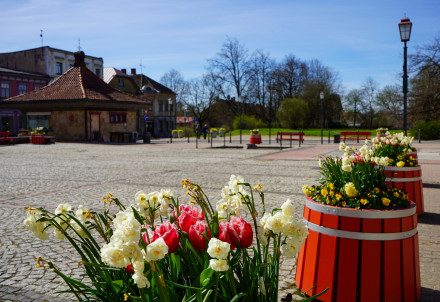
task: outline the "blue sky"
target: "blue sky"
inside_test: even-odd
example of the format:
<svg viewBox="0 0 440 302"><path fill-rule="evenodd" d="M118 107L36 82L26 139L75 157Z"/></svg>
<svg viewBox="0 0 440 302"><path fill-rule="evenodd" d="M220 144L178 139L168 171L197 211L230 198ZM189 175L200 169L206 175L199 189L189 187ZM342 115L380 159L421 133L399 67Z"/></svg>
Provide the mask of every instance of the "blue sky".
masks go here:
<svg viewBox="0 0 440 302"><path fill-rule="evenodd" d="M400 84L403 59L403 44L399 38L398 24L405 15L413 22L411 40L408 44L408 54L413 53L415 46L431 42L436 35L440 35L440 0L371 0L367 1L347 0L275 0L269 1L251 0L155 0L0 0L0 25L3 30L0 36L0 53L41 47L40 29L43 29L43 45L70 51L78 51L78 38L84 53L103 58L105 67L134 68L139 72L141 61L143 73L157 80L170 69L176 69L188 80L202 75L208 58L214 57L227 37L236 38L251 52L261 48L279 62L290 53L303 60L317 59L338 73L345 91L359 87L368 76L378 81L380 87L391 84Z"/></svg>

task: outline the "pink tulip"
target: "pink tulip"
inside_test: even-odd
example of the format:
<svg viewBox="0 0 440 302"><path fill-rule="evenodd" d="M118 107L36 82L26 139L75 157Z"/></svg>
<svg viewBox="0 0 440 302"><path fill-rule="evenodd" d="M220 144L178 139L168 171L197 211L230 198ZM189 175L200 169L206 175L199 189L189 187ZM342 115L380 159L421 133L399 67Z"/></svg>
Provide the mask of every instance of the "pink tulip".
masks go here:
<svg viewBox="0 0 440 302"><path fill-rule="evenodd" d="M233 248L240 246L240 248L247 248L252 245L253 237L253 231L251 225L247 222L241 217L232 217L230 222L225 222L220 224L219 229L219 239L226 242L230 243Z"/></svg>
<svg viewBox="0 0 440 302"><path fill-rule="evenodd" d="M208 226L204 220L199 220L201 221L198 221L190 227L189 232L189 239L191 243L196 250L202 250L206 249L207 245L207 241L212 237L211 236ZM208 239L204 236L206 236L206 232L207 234Z"/></svg>
<svg viewBox="0 0 440 302"><path fill-rule="evenodd" d="M148 244L153 242L159 238L163 238L168 247L168 253L173 253L177 251L179 244L180 236L175 225L170 223L166 221L161 225L156 228L153 233L148 226L143 226L148 229L148 235L151 242L149 242L145 232L142 235L144 241Z"/></svg>
<svg viewBox="0 0 440 302"><path fill-rule="evenodd" d="M195 207L188 205L180 205L179 210L180 210L180 214L179 218L177 215L177 211L175 208L173 213L175 218L178 223L181 230L188 233L191 226L195 224L197 221L204 220L204 215L203 211L199 210Z"/></svg>

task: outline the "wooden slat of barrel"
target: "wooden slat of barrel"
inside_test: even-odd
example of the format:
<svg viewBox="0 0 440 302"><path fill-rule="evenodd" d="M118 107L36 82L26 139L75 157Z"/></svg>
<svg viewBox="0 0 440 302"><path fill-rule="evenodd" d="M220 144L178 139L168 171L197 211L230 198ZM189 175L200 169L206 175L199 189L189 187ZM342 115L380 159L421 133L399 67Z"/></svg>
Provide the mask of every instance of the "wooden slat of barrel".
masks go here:
<svg viewBox="0 0 440 302"><path fill-rule="evenodd" d="M323 291L328 287L330 287L328 291L323 295L319 297L320 300L325 301L331 301L336 293L336 284L337 279L336 275L337 263L337 258L336 258L339 240L337 237L324 234L321 234L321 237L319 253L319 265L317 275L317 281L316 292L319 293ZM323 213L322 221L322 225L329 228L338 229L339 225L339 216Z"/></svg>
<svg viewBox="0 0 440 302"><path fill-rule="evenodd" d="M417 299L415 300L419 301L421 297L421 288L420 271L419 252L419 245L418 236L414 236L414 246L415 256L414 258L416 259L415 266L416 286Z"/></svg>
<svg viewBox="0 0 440 302"><path fill-rule="evenodd" d="M382 282L381 281L382 289L382 301L401 301L401 282L400 278L401 274L401 241L397 240L383 242L384 249L383 252L383 260L386 264L383 268L383 275L381 276ZM385 219L383 225L383 232L386 233L400 232L400 219Z"/></svg>
<svg viewBox="0 0 440 302"><path fill-rule="evenodd" d="M362 241L361 246L361 255L362 259L361 264L361 272L359 288L360 288L360 302L380 301L380 295L381 281L380 277L381 267L381 241ZM381 233L382 229L382 220L378 219L363 219L362 224L362 232L367 233Z"/></svg>
<svg viewBox="0 0 440 302"><path fill-rule="evenodd" d="M313 287L313 289L306 294L312 295L316 295L316 287L313 286L316 284L317 277L318 259L318 253L320 246L320 240L321 234L310 230L307 240L308 249L313 252L307 252L305 255L305 259L304 264L307 268L307 273L303 273L303 287L308 289ZM310 211L309 217L309 221L317 225L321 225L322 220L322 213L314 211Z"/></svg>
<svg viewBox="0 0 440 302"><path fill-rule="evenodd" d="M415 268L414 247L414 238L412 237L407 239L402 240L402 278L403 284L401 285L405 288L404 295L404 301L411 302L416 300L416 285L414 273ZM402 218L401 227L402 227L401 231L408 231L417 226L413 224L413 219L410 217L406 217Z"/></svg>
<svg viewBox="0 0 440 302"><path fill-rule="evenodd" d="M302 288L303 281L304 263L304 259L307 249L307 238L306 241L300 251L298 255L298 259L296 271L296 277L295 281L298 288ZM310 218L310 208L306 207L304 207L304 212L303 216L308 222Z"/></svg>
<svg viewBox="0 0 440 302"><path fill-rule="evenodd" d="M358 268L359 254L359 240L344 238L340 238L338 262L338 272L337 276L338 280L337 291L337 301L356 301L357 283ZM340 217L340 229L343 230L358 232L360 231L360 218L344 217Z"/></svg>

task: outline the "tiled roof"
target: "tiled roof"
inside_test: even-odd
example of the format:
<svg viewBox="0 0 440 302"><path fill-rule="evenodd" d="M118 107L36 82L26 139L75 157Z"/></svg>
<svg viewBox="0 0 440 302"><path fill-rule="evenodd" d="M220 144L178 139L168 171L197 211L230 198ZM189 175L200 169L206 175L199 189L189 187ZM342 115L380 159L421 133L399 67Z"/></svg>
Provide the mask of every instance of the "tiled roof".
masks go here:
<svg viewBox="0 0 440 302"><path fill-rule="evenodd" d="M135 74L137 75L132 75L133 78L139 87L142 89L142 87L148 87L153 89L148 89L147 92L151 92L168 94L172 94L176 95L176 93L172 91L172 90L165 86L142 74Z"/></svg>
<svg viewBox="0 0 440 302"><path fill-rule="evenodd" d="M4 100L6 102L37 101L59 101L76 100L83 101L126 102L145 102L140 99L119 91L115 89L106 83L86 67L85 66L84 61L77 63L75 61L75 66L71 68L50 84L34 91Z"/></svg>

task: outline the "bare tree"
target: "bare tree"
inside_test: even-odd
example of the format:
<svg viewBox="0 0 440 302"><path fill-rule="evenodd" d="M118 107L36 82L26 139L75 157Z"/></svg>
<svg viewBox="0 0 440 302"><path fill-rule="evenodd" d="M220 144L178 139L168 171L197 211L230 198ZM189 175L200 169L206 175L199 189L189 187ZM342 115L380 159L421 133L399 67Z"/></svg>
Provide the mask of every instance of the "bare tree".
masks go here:
<svg viewBox="0 0 440 302"><path fill-rule="evenodd" d="M431 43L416 47L416 52L414 55L410 55L410 70L414 75L411 79L411 88L409 102L409 116L412 121L416 121L423 120L428 121L440 119L440 33Z"/></svg>
<svg viewBox="0 0 440 302"><path fill-rule="evenodd" d="M395 127L393 128L402 127L400 122L402 117L403 103L403 99L400 85L387 85L381 90L379 90L374 101L375 106L378 108L381 113L382 117L381 123L385 125L378 125L381 127Z"/></svg>
<svg viewBox="0 0 440 302"><path fill-rule="evenodd" d="M242 45L239 42L236 38L232 39L229 36L225 42L224 42L220 51L214 58L208 60L208 70L215 76L221 80L221 82L228 86L221 90L226 91L231 90L237 97L243 96L249 81L249 59L248 50Z"/></svg>
<svg viewBox="0 0 440 302"><path fill-rule="evenodd" d="M269 101L269 85L275 64L275 60L271 59L268 53L265 53L261 50L257 50L251 57L249 65L250 76L248 92L248 97L252 103L254 103L260 109L256 113L263 119L267 120L266 111L266 106Z"/></svg>
<svg viewBox="0 0 440 302"><path fill-rule="evenodd" d="M200 124L207 122L210 118L211 114L211 108L214 103L216 99L216 91L215 82L211 74L207 74L201 78L190 80L188 86L188 96L185 103L188 107L188 109L192 114L193 116L198 118Z"/></svg>
<svg viewBox="0 0 440 302"><path fill-rule="evenodd" d="M166 73L162 76L160 80L163 85L169 88L177 94L176 97L176 102L182 105L184 102L185 104L185 98L187 97L188 89L188 82L186 82L180 72L174 69L172 69Z"/></svg>
<svg viewBox="0 0 440 302"><path fill-rule="evenodd" d="M352 116L353 120L353 128L357 125L356 121L358 116L360 112L360 108L362 103L362 91L359 89L353 89L349 91L349 92L345 97L345 110Z"/></svg>
<svg viewBox="0 0 440 302"><path fill-rule="evenodd" d="M283 61L279 65L279 79L283 88L283 93L285 98L289 98L296 97L300 94L304 84L307 79L308 68L306 63L298 59L292 54L285 56Z"/></svg>
<svg viewBox="0 0 440 302"><path fill-rule="evenodd" d="M378 84L375 81L372 77L368 77L362 84L362 89L363 97L364 101L362 103L365 107L366 105L365 111L368 112L368 126L371 130L373 127L374 109L373 107L377 89Z"/></svg>

